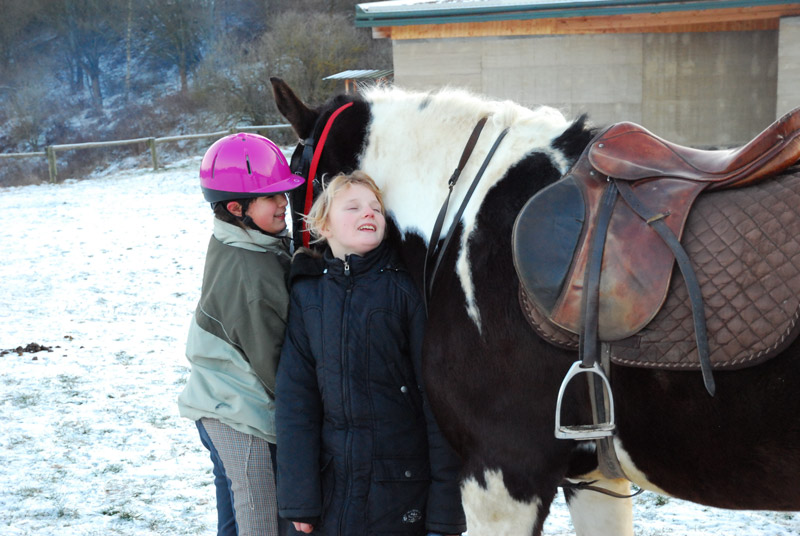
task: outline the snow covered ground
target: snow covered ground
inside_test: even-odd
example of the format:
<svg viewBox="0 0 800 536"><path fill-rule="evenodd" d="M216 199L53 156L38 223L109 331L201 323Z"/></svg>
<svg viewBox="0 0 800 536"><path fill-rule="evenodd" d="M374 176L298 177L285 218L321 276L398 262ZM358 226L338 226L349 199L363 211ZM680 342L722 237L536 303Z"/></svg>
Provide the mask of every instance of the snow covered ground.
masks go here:
<svg viewBox="0 0 800 536"><path fill-rule="evenodd" d="M109 170L89 180L59 184L0 189L0 482L0 535L112 536L215 534L216 516L211 464L192 423L179 417L175 401L188 375L183 349L188 322L198 297L206 245L210 233L211 211L200 195L197 179L199 159L192 157L157 172ZM636 536L787 536L800 534L800 515L790 513L722 511L648 493L634 499ZM544 529L548 536L573 534L564 502L560 497ZM14 351L31 343L49 347L51 351Z"/></svg>

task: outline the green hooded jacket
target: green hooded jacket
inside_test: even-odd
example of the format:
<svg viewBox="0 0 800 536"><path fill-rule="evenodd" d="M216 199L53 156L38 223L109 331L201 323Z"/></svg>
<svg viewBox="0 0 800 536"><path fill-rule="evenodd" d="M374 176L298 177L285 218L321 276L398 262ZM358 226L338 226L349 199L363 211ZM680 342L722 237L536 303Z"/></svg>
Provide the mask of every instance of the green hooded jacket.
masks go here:
<svg viewBox="0 0 800 536"><path fill-rule="evenodd" d="M275 442L274 407L275 376L283 342L288 310L289 296L286 279L290 264L288 239L266 235L254 230L246 230L215 218L213 235L210 240L205 265L201 297L189 328L186 355L191 365L191 372L186 386L178 399L180 415L190 419L215 418L241 432Z"/></svg>

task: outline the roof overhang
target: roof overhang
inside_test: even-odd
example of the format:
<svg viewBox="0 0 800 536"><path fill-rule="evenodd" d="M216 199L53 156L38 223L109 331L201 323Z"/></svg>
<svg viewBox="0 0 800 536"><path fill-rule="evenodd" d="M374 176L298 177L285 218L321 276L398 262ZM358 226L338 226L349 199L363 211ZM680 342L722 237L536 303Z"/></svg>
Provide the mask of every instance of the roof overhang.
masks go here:
<svg viewBox="0 0 800 536"><path fill-rule="evenodd" d="M402 26L440 26L448 28L484 27L491 23L503 35L502 24L519 34L594 33L637 31L669 31L665 28L695 27L690 31L766 29L775 27L781 16L800 15L800 2L795 0L514 0L391 0L356 4L355 26L360 27L372 27L375 37L410 38L403 37ZM483 35L471 33L464 29L463 35ZM452 36L432 34L428 37ZM520 30L523 25L528 31Z"/></svg>

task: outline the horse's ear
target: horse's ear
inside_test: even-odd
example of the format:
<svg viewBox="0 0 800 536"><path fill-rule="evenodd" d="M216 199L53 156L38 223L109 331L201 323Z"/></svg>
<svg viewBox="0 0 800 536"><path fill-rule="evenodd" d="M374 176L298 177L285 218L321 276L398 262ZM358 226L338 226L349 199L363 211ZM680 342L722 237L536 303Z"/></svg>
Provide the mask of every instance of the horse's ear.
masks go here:
<svg viewBox="0 0 800 536"><path fill-rule="evenodd" d="M295 94L292 90L282 79L275 77L271 77L270 79L276 104L279 112L289 121L297 135L302 139L309 137L312 133L313 128L318 114L305 105Z"/></svg>

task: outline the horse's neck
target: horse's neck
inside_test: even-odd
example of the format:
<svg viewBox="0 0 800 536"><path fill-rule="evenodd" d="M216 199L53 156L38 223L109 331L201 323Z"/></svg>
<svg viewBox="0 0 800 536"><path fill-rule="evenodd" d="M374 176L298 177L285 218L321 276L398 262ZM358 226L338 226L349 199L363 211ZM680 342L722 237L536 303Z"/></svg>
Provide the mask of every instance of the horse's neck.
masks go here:
<svg viewBox="0 0 800 536"><path fill-rule="evenodd" d="M550 147L551 141L569 126L563 115L551 108L529 110L514 104L484 101L459 92L427 98L423 95L398 99L381 99L371 103L371 120L368 136L359 165L375 179L384 193L386 204L402 233L415 232L428 242L437 216L448 196L448 181L457 166L470 134L478 120L485 115L489 118L452 194L444 231L452 225L452 218L500 132L507 127L512 127L494 155L472 196L462 218L466 235L472 231L478 210L487 192L505 175L506 171L531 151L537 150L547 153L556 166L566 171L567 162L562 155Z"/></svg>

